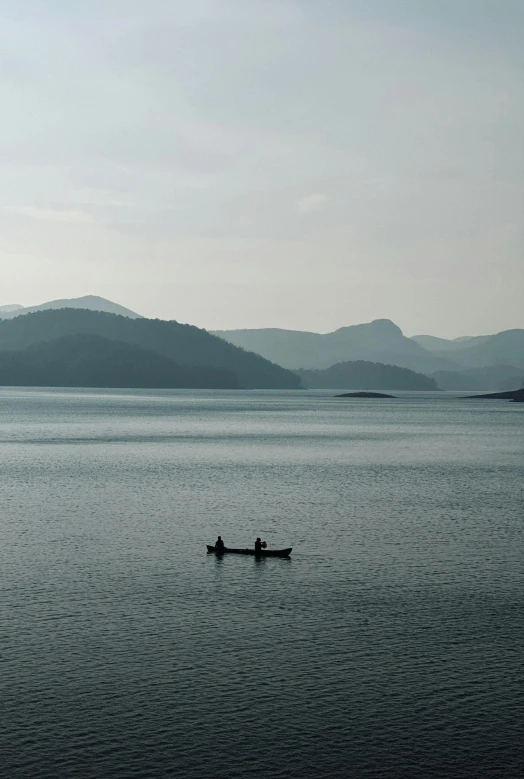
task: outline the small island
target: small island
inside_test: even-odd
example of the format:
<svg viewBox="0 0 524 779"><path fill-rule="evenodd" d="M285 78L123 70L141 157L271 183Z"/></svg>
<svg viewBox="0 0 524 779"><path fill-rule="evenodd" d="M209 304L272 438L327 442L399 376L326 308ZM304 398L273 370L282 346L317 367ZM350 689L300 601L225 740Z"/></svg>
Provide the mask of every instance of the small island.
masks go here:
<svg viewBox="0 0 524 779"><path fill-rule="evenodd" d="M494 399L509 400L513 402L524 402L524 388L515 390L503 392L484 394L479 395L467 396L467 399Z"/></svg>
<svg viewBox="0 0 524 779"><path fill-rule="evenodd" d="M375 398L379 399L386 398L395 398L396 396L391 395L383 393L364 391L357 392L345 393L339 395L333 396L339 398Z"/></svg>

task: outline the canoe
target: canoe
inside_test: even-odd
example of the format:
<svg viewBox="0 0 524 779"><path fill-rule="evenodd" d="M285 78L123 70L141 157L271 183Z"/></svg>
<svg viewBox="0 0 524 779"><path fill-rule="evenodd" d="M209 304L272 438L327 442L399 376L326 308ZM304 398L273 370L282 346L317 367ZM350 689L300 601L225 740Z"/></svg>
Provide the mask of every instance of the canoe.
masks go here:
<svg viewBox="0 0 524 779"><path fill-rule="evenodd" d="M291 554L292 548L288 548L279 550L271 550L265 549L258 553L252 548L239 549L237 548L226 548L222 550L216 550L215 546L210 545L206 545L208 553L222 554L227 553L267 557L279 557L283 558L287 557Z"/></svg>

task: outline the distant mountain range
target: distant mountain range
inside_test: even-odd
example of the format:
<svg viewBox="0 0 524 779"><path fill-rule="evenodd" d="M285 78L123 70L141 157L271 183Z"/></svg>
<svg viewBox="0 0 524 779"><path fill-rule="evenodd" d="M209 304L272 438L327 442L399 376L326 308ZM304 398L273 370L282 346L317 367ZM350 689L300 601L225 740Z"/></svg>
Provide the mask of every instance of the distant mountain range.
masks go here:
<svg viewBox="0 0 524 779"><path fill-rule="evenodd" d="M450 340L425 335L421 336L413 336L413 340L436 357L446 359L455 363L456 367L473 368L498 365L509 365L524 369L524 329L513 329L490 335L466 337Z"/></svg>
<svg viewBox="0 0 524 779"><path fill-rule="evenodd" d="M101 297L90 295L77 298L69 299L61 299L47 302L37 306L25 307L15 304L0 306L0 319L9 319L21 315L45 310L70 308L79 309L85 309L117 314L131 318L139 318L140 315L120 305Z"/></svg>
<svg viewBox="0 0 524 779"><path fill-rule="evenodd" d="M13 304L0 306L0 328L9 321L19 323L36 313L64 310L79 312L76 319L69 314L49 330L50 319L43 323L44 331L40 336L35 320L29 320L27 337L21 345L4 347L20 349L37 342L70 335L89 333L153 351L180 365L199 365L232 371L234 375L232 386L276 388L299 386L298 374L304 383L331 381L345 373L346 381L355 381L357 376L382 382L384 375L392 379L391 373L371 373L349 363L371 363L388 368L396 366L427 376L445 390L503 390L520 386L524 380L524 329L507 330L497 334L446 339L429 335L405 336L397 325L386 319L341 328L328 334L270 328L221 331L207 331L176 323L145 319L135 312L101 297L90 295L84 297L51 301L30 308ZM89 311L117 315L128 324L109 325L108 320L88 319ZM308 375L312 371L324 371L335 366L337 370L323 377ZM130 322L152 322L144 330L134 329ZM332 385L333 388L364 388L357 380L357 385ZM393 389L398 386L385 383L373 387ZM6 342L19 342L13 331ZM20 334L26 328L17 323L15 330ZM151 335L155 327L161 329L157 335ZM0 337L0 350L4 348Z"/></svg>
<svg viewBox="0 0 524 779"><path fill-rule="evenodd" d="M342 328L332 333L324 334L276 329L212 331L217 335L236 345L256 352L290 369L298 370L325 369L337 363L361 360L398 366L429 375L444 389L485 389L506 387L507 382L524 374L524 329L504 331L490 336L466 337L451 341L430 336L405 337L399 327L389 320L376 320L370 323ZM482 368L480 372L473 369Z"/></svg>
<svg viewBox="0 0 524 779"><path fill-rule="evenodd" d="M444 390L466 391L477 390L509 390L516 389L524 385L524 370L514 366L500 364L477 368L471 368L460 371L438 371L431 374L431 378L435 380L440 388Z"/></svg>
<svg viewBox="0 0 524 779"><path fill-rule="evenodd" d="M400 366L414 371L426 373L438 370L454 370L457 364L445 357L436 356L411 339L404 336L399 327L389 320L381 319L370 323L340 328L334 332L326 334L278 329L265 329L222 331L212 331L217 335L234 344L253 351L285 367L292 369L324 369L340 362L362 360Z"/></svg>
<svg viewBox="0 0 524 779"><path fill-rule="evenodd" d="M389 390L433 391L439 389L435 380L424 375L402 367L364 361L341 362L323 370L301 370L297 371L305 388L316 389L353 389L366 390L370 389Z"/></svg>
<svg viewBox="0 0 524 779"><path fill-rule="evenodd" d="M24 308L22 305L15 304L0 306L0 318L4 318L4 315L11 314L15 315L15 312L22 312Z"/></svg>
<svg viewBox="0 0 524 779"><path fill-rule="evenodd" d="M144 318L131 318L105 312L66 308L55 310L46 310L0 321L0 352L20 352L32 347L36 349L14 358L21 371L30 359L36 360L39 350L53 360L53 354L62 355L56 365L57 376L64 376L65 367L59 361L72 359L71 340L50 346L46 342L72 336L89 335L119 343L118 348L112 347L123 359L122 343L139 348L134 352L138 365L150 365L152 383L136 386L167 386L156 383L162 371L167 372L176 386L193 386L269 389L292 389L300 387L300 380L297 375L255 354L244 351L201 329L172 321L152 320ZM96 352L94 341L80 341L83 351L82 360L86 360L88 351L93 371L101 378L103 370L92 359ZM189 366L207 370L207 383L195 384L195 372L190 374ZM106 358L110 351L108 344L99 341L101 356L108 370L109 362ZM3 366L8 380L12 374L7 371L5 354ZM180 383L177 377L185 375L189 383ZM133 362L132 352L128 350L126 360ZM160 361L160 357L166 358L169 363ZM5 383L0 372L0 384ZM147 358L145 351L153 354ZM105 382L99 386L110 386Z"/></svg>

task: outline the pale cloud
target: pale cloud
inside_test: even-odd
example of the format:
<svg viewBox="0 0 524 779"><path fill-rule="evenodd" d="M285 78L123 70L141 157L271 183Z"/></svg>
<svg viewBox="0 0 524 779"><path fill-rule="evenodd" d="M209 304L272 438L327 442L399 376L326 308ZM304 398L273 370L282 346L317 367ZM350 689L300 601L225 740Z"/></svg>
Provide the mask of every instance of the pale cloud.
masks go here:
<svg viewBox="0 0 524 779"><path fill-rule="evenodd" d="M70 209L63 210L28 206L19 207L8 209L9 214L43 221L73 224L96 224L98 220L91 215L81 211Z"/></svg>
<svg viewBox="0 0 524 779"><path fill-rule="evenodd" d="M3 0L0 33L3 84L0 136L0 277L3 283L1 302L33 303L94 292L121 301L140 312L215 327L286 326L325 331L349 323L390 316L408 331L452 335L522 326L523 242L522 204L524 113L522 85L524 14L523 0L396 0L314 3L307 0L178 0L114 0L85 3Z"/></svg>
<svg viewBox="0 0 524 779"><path fill-rule="evenodd" d="M298 198L295 202L295 211L301 214L307 214L321 209L325 207L327 200L327 196L322 193L318 193Z"/></svg>

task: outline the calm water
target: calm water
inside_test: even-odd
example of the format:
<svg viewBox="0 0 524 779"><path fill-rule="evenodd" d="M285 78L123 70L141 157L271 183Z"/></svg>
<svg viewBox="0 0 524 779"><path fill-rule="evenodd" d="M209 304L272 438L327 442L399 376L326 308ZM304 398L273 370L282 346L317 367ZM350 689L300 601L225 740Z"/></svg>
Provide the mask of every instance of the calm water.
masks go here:
<svg viewBox="0 0 524 779"><path fill-rule="evenodd" d="M495 777L524 777L524 622L522 601L524 578L524 407L514 404L419 394L388 401L345 401L327 393L5 390L0 390L0 774L7 779L74 779L174 777L201 779L291 777ZM228 545L248 545L259 534L272 546L294 546L292 560L207 556L204 548L221 533Z"/></svg>

